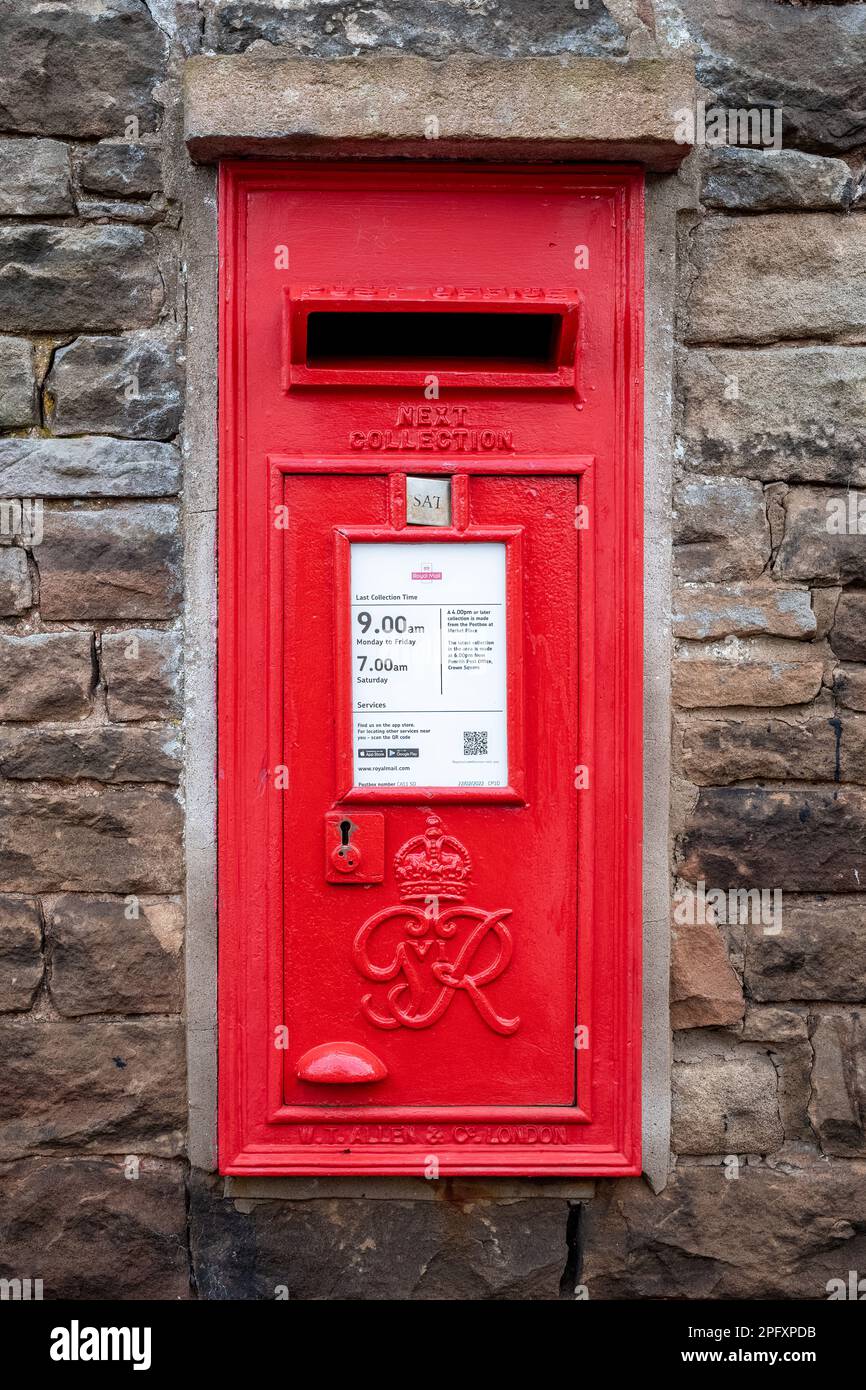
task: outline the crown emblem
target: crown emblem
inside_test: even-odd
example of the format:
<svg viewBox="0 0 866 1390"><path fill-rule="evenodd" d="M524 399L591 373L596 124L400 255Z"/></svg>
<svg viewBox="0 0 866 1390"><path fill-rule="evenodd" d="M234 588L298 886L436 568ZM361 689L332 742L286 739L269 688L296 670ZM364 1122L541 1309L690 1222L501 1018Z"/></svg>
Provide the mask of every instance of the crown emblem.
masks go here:
<svg viewBox="0 0 866 1390"><path fill-rule="evenodd" d="M469 853L463 844L452 836L446 834L440 818L432 814L427 817L425 832L407 840L395 854L395 876L398 883L402 900L409 901L431 897L446 899L462 900L472 867Z"/></svg>

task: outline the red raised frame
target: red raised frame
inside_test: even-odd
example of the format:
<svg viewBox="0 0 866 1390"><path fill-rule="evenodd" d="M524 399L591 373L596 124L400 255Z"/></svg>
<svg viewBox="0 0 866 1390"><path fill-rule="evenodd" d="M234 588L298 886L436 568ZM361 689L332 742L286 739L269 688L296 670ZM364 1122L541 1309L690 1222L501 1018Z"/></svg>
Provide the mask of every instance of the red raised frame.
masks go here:
<svg viewBox="0 0 866 1390"><path fill-rule="evenodd" d="M247 197L256 190L340 185L364 189L372 180L453 191L482 184L529 193L553 186L611 200L616 210L617 265L615 293L617 414L615 458L594 461L587 457L425 458L415 471L453 473L572 473L580 478L580 496L595 520L580 554L580 760L594 770L594 783L579 801L578 1017L589 1027L594 1046L577 1053L578 1107L461 1107L453 1142L435 1145L441 1175L627 1175L640 1173L640 1084L642 509L643 178L638 168L603 166L533 170L488 166L278 165L249 162L222 166L220 176L220 237L219 754L219 871L220 1172L241 1175L293 1173L420 1174L428 1144L384 1148L357 1143L319 1153L302 1136L303 1125L322 1121L322 1109L282 1104L282 1056L273 1044L273 1029L282 1017L281 942L273 926L282 889L279 810L260 790L281 738L280 595L274 580L275 546L261 546L262 516L280 495L283 472L402 473L407 461L381 457L270 457L261 475L248 473L244 460L248 405L241 384L245 377L245 262ZM520 1140L520 1124L567 1128L568 1143L547 1147ZM419 1111L406 1106L375 1112L381 1124L417 1121ZM340 1107L339 1125L370 1124L371 1109ZM455 1109L424 1108L425 1121L454 1121ZM495 1149L497 1125L513 1127L510 1141ZM262 684L251 683L250 672L262 672Z"/></svg>

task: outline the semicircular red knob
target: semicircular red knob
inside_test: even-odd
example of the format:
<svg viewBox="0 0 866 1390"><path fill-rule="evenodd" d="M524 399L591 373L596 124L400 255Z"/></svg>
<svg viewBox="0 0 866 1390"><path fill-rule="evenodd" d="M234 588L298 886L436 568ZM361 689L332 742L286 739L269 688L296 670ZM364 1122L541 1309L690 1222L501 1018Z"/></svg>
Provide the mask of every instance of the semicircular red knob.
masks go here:
<svg viewBox="0 0 866 1390"><path fill-rule="evenodd" d="M307 1051L299 1060L297 1070L299 1080L321 1084L354 1084L380 1081L388 1075L387 1067L374 1053L361 1044L345 1041L338 1041L319 1045Z"/></svg>

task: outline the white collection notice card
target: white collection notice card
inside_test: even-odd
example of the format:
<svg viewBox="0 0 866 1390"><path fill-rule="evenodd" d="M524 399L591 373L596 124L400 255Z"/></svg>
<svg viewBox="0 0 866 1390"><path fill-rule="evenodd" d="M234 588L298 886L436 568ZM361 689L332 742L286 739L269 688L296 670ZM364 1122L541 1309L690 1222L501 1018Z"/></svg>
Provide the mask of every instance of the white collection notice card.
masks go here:
<svg viewBox="0 0 866 1390"><path fill-rule="evenodd" d="M504 542L352 543L351 548L351 641L354 773L356 786L492 788L508 785L506 687L506 566Z"/></svg>

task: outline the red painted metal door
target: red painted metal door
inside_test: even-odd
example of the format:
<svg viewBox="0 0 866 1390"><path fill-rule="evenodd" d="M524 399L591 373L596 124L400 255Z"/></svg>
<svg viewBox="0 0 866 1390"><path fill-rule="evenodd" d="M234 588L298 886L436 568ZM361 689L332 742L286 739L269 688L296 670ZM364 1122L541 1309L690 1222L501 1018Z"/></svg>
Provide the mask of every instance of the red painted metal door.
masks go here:
<svg viewBox="0 0 866 1390"><path fill-rule="evenodd" d="M285 533L285 759L288 787L303 788L303 795L285 798L285 855L286 1101L333 1105L336 1088L299 1079L297 1062L311 1048L334 1040L359 1042L382 1060L388 1076L350 1091L354 1104L573 1104L575 1096L576 817L574 770L578 760L576 720L566 717L577 690L577 605L560 600L577 585L576 478L472 478L468 526L432 553L426 528L415 528L412 541L389 539L387 476L285 475L289 527ZM324 877L322 822L335 803L335 737L352 738L338 712L334 639L340 628L337 604L349 609L345 588L335 580L335 537L365 528L396 548L402 590L418 591L408 602L374 602L353 611L352 624L369 612L369 652L395 652L366 662L417 662L417 641L434 623L437 642L442 608L455 624L458 607L437 602L456 549L521 544L512 581L523 599L524 629L515 628L510 659L516 684L534 693L509 741L509 772L517 773L524 748L533 795L512 804L465 801L458 787L440 802L435 789L420 789L412 803L392 802L391 787L374 804L384 815L385 871L381 883L360 882L367 854L364 819L350 790L340 801L363 859L358 871ZM490 763L479 749L489 742L487 712L477 710L457 779L478 781ZM444 580L411 579L423 570L413 551L443 555ZM365 654L357 641L340 642L335 657L348 668ZM405 632L399 644L375 635L396 622ZM293 699L293 680L302 670L308 699ZM391 775L387 762L373 761L380 775ZM441 703L433 687L424 705ZM510 527L509 541L490 540ZM443 724L436 712L421 717Z"/></svg>
<svg viewBox="0 0 866 1390"><path fill-rule="evenodd" d="M226 1172L426 1172L527 1172L639 1172L640 342L640 176L632 171L492 171L364 167L328 169L242 165L223 170L220 701L221 1168Z"/></svg>

